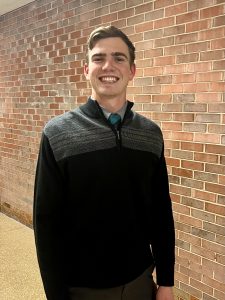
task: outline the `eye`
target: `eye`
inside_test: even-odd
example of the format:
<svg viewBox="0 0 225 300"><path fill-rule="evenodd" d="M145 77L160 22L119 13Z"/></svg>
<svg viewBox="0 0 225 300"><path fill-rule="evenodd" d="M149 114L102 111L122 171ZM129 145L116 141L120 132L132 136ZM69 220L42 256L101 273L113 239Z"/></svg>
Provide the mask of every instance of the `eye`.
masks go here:
<svg viewBox="0 0 225 300"><path fill-rule="evenodd" d="M92 62L99 63L101 63L104 59L104 57L96 55L97 56L92 57Z"/></svg>
<svg viewBox="0 0 225 300"><path fill-rule="evenodd" d="M125 60L126 59L122 56L115 56L115 61L118 62L124 62Z"/></svg>
<svg viewBox="0 0 225 300"><path fill-rule="evenodd" d="M96 62L102 62L103 59L101 58L95 58L91 61Z"/></svg>

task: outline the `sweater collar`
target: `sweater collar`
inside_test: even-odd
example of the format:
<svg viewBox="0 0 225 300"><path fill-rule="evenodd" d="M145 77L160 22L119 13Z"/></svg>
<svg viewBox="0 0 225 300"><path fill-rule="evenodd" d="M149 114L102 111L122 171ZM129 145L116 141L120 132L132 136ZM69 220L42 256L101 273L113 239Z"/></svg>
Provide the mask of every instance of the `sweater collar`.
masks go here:
<svg viewBox="0 0 225 300"><path fill-rule="evenodd" d="M91 97L89 97L86 103L80 106L81 111L85 114L92 118L98 119L103 117L104 115L100 106L96 100L91 99ZM132 110L130 109L133 107L134 103L130 101L127 101L127 106L124 118L132 118L133 114Z"/></svg>
<svg viewBox="0 0 225 300"><path fill-rule="evenodd" d="M121 119L122 120L123 120L127 107L127 100L122 107L122 108L119 109L119 110L115 112L116 114L120 115ZM107 119L109 118L112 113L106 110L104 107L100 106L102 110L103 113Z"/></svg>

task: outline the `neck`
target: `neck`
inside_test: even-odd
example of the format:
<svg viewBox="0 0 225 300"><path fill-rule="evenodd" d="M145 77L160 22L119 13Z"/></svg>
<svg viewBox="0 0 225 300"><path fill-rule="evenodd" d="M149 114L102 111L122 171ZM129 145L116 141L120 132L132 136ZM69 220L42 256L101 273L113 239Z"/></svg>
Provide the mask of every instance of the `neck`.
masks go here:
<svg viewBox="0 0 225 300"><path fill-rule="evenodd" d="M97 101L101 107L102 107L107 111L113 113L118 111L123 107L126 102L126 98L120 98L122 99L106 97L105 98L99 97L101 98L94 96L96 95L92 95L91 97L92 99Z"/></svg>

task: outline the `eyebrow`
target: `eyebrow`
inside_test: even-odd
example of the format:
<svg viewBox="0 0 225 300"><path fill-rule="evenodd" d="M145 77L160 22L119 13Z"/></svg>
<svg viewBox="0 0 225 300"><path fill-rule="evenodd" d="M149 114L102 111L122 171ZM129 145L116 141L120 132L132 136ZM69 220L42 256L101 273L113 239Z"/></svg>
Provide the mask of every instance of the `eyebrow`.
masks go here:
<svg viewBox="0 0 225 300"><path fill-rule="evenodd" d="M128 59L127 55L122 52L113 52L110 54L114 57L122 56L125 57L128 61ZM106 54L104 53L97 53L95 54L91 57L92 59L96 57L106 57Z"/></svg>
<svg viewBox="0 0 225 300"><path fill-rule="evenodd" d="M122 56L126 58L128 61L128 59L127 55L122 52L115 52L111 54L113 55L111 56Z"/></svg>

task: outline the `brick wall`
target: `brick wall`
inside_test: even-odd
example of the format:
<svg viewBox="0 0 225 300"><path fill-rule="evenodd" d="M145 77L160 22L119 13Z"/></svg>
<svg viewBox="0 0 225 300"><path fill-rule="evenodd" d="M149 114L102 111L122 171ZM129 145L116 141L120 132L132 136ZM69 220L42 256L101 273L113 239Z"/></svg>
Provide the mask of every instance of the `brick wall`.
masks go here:
<svg viewBox="0 0 225 300"><path fill-rule="evenodd" d="M90 94L90 87L83 75L83 63L86 38L94 28L102 24L112 24L124 30L135 44L137 52L137 76L129 87L129 99L135 101L135 109L158 123L161 127L164 134L171 192L176 223L177 248L176 273L176 299L184 299L225 300L225 95L224 71L225 67L225 1L217 0L159 0L155 1L141 0L98 0L94 1L82 0L39 0L0 17L0 121L0 194L2 211L30 225L32 217L32 203L34 174L41 130L47 120L86 101L86 97Z"/></svg>

